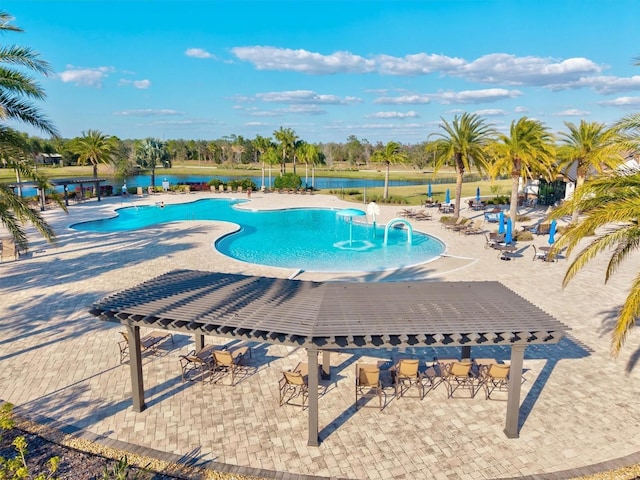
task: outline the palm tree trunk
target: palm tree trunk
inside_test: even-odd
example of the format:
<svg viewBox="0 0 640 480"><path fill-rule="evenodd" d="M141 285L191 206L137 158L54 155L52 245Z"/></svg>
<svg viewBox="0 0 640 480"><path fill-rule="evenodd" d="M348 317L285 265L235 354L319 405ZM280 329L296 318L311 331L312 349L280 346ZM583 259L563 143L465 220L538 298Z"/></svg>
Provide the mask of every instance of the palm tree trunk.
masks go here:
<svg viewBox="0 0 640 480"><path fill-rule="evenodd" d="M463 181L465 168L462 159L461 154L456 154L456 159L455 157L457 175L456 180L456 197L454 207L454 213L453 218L458 219L460 216L460 205Z"/></svg>
<svg viewBox="0 0 640 480"><path fill-rule="evenodd" d="M575 198L577 193L584 183L586 178L582 175L577 175L576 182L576 186L573 195L574 199ZM575 207L572 213L572 218L571 222L574 224L578 222L580 213L582 213L576 208Z"/></svg>
<svg viewBox="0 0 640 480"><path fill-rule="evenodd" d="M16 177L18 193L18 197L22 198L23 194L22 193L22 188L20 171L17 168L16 171Z"/></svg>
<svg viewBox="0 0 640 480"><path fill-rule="evenodd" d="M385 175L384 190L383 197L385 200L388 199L389 189L389 184L388 186L389 180L389 170L390 166L388 161L386 165Z"/></svg>
<svg viewBox="0 0 640 480"><path fill-rule="evenodd" d="M515 232L515 226L517 217L518 197L518 191L520 175L512 173L512 186L511 190L510 211L510 216L512 223L512 227Z"/></svg>

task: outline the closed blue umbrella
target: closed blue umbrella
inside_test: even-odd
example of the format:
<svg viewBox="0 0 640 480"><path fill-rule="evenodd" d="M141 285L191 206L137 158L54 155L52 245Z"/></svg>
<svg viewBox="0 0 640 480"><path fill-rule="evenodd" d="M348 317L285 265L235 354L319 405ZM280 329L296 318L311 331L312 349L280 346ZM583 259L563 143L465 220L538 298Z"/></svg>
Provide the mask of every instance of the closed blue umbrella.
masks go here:
<svg viewBox="0 0 640 480"><path fill-rule="evenodd" d="M505 233L504 220L504 212L500 210L498 222L499 223L498 230L498 234L503 234Z"/></svg>
<svg viewBox="0 0 640 480"><path fill-rule="evenodd" d="M557 228L556 220L552 220L549 230L549 237L548 242L551 246L555 241L554 237L556 233L556 226Z"/></svg>
<svg viewBox="0 0 640 480"><path fill-rule="evenodd" d="M479 204L481 198L480 193L480 187L477 187L476 192L476 200Z"/></svg>
<svg viewBox="0 0 640 480"><path fill-rule="evenodd" d="M447 204L451 202L450 195L450 191L448 188L446 191L445 199L445 203L447 203Z"/></svg>
<svg viewBox="0 0 640 480"><path fill-rule="evenodd" d="M432 186L430 181L428 184L427 194L429 199L432 198Z"/></svg>
<svg viewBox="0 0 640 480"><path fill-rule="evenodd" d="M505 238L505 244L509 244L513 242L512 233L512 225L511 218L508 218L507 221L506 231Z"/></svg>

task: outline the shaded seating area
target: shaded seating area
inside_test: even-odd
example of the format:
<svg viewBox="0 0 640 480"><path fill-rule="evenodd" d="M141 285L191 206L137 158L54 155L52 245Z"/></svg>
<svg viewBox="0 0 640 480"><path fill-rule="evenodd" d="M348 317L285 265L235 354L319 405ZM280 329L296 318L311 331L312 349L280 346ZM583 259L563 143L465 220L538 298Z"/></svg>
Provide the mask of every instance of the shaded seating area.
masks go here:
<svg viewBox="0 0 640 480"><path fill-rule="evenodd" d="M416 397L422 399L424 396L423 378L419 370L419 359L400 359L392 369L391 373L396 397L402 397L413 388L417 391Z"/></svg>
<svg viewBox="0 0 640 480"><path fill-rule="evenodd" d="M377 348L462 347L462 358L469 358L473 346L506 346L510 352L510 367L504 431L508 438L519 436L520 391L525 348L530 345L556 344L564 335L568 327L498 282L405 282L377 283L315 282L190 270L177 270L159 276L137 286L111 295L93 304L90 313L102 320L123 324L129 337L131 368L131 385L133 412L140 412L146 408L143 378L141 328L156 328L166 332L181 332L196 336L196 345L204 345L204 337L210 335L246 342L258 342L306 349L308 371L283 372L280 388L280 402L285 403L300 398L308 411L308 446L319 445L319 356L322 356L322 372L329 378L331 374L330 354L347 349ZM410 371L407 377L415 384L400 386L402 376L398 375L395 382L400 387L423 389L424 375L416 380ZM454 393L464 387L456 386Z"/></svg>
<svg viewBox="0 0 640 480"><path fill-rule="evenodd" d="M250 355L250 350L248 346L236 347L238 348L219 350L213 350L213 358L214 360L211 371L212 378L211 379L212 383L223 382L226 377L230 377L230 385L234 386L238 377L244 370L244 365L245 357Z"/></svg>

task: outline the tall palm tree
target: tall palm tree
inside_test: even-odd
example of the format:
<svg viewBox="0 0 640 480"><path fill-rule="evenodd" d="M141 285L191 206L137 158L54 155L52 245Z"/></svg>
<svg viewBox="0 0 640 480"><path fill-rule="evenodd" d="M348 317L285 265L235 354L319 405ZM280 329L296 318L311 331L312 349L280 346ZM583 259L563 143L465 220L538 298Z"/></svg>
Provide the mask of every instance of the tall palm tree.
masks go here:
<svg viewBox="0 0 640 480"><path fill-rule="evenodd" d="M494 127L475 114L465 113L460 116L456 115L451 124L443 119L440 126L445 133L436 133L429 135L437 138L427 145L428 153L434 153L435 158L434 165L434 174L453 157L456 172L456 192L454 218L459 218L462 187L465 172L474 167L480 172L486 170L488 161L487 146L493 140L495 133Z"/></svg>
<svg viewBox="0 0 640 480"><path fill-rule="evenodd" d="M99 191L97 178L98 176L98 166L100 163L107 164L112 162L114 156L117 151L117 143L115 137L108 136L97 130L82 131L82 136L73 139L70 145L70 149L78 156L78 163L82 165L87 164L91 164L93 168L93 178L96 179L95 184L95 189L98 196L98 201L100 201Z"/></svg>
<svg viewBox="0 0 640 480"><path fill-rule="evenodd" d="M561 144L558 150L559 166L566 170L575 164L576 174L575 195L580 189L588 176L594 172L601 173L607 169L614 169L623 163L626 155L632 147L631 143L627 141L618 128L614 127L608 128L603 123L582 121L577 125L570 122L565 122L568 132L560 132ZM572 223L578 222L580 210L576 208L572 213ZM580 204L576 203L576 207Z"/></svg>
<svg viewBox="0 0 640 480"><path fill-rule="evenodd" d="M261 189L264 190L265 186L265 161L264 156L267 151L274 146L272 139L269 137L263 137L259 135L256 135L256 138L252 141L257 157L256 161L261 161L262 169Z"/></svg>
<svg viewBox="0 0 640 480"><path fill-rule="evenodd" d="M385 148L376 151L373 155L373 160L385 163L385 177L383 195L383 199L388 199L389 195L389 170L391 164L402 163L407 162L407 155L402 151L401 146L398 142L390 141L383 147Z"/></svg>
<svg viewBox="0 0 640 480"><path fill-rule="evenodd" d="M510 216L514 229L517 218L518 190L521 177L525 181L541 176L550 177L555 159L555 148L554 137L541 122L523 117L511 123L509 135L499 133L495 142L490 143L489 151L494 159L493 173L508 171L512 178L510 209Z"/></svg>
<svg viewBox="0 0 640 480"><path fill-rule="evenodd" d="M314 144L308 143L301 140L297 149L297 155L300 160L305 164L305 188L308 188L308 168L310 164L313 166L317 164L319 160L320 156L320 151L318 147Z"/></svg>
<svg viewBox="0 0 640 480"><path fill-rule="evenodd" d="M37 107L31 100L44 100L46 95L43 89L27 72L29 71L44 75L50 75L52 71L48 63L40 58L38 53L27 47L14 46L0 46L0 120L12 120L29 124L52 136L58 136L58 132L52 123ZM35 209L31 209L26 202L11 189L1 188L0 193L0 221L9 231L20 249L25 251L28 247L28 241L24 227L24 223L31 223L48 242L55 242L54 232ZM0 122L0 155L8 166L16 170L18 176L28 177L36 181L41 189L48 186L45 178L36 171L29 158L29 148L22 136L4 124ZM0 32L23 32L21 28L11 24L13 17L6 12L0 10Z"/></svg>
<svg viewBox="0 0 640 480"><path fill-rule="evenodd" d="M142 167L150 170L151 174L150 186L155 189L155 170L159 162L165 167L168 160L168 154L165 143L159 139L155 138L147 138L139 145L136 154L136 162Z"/></svg>
<svg viewBox="0 0 640 480"><path fill-rule="evenodd" d="M588 179L574 194L572 198L555 209L551 213L549 218L559 218L577 211L583 212L580 221L570 224L565 232L554 243L551 254L555 255L566 247L568 257L585 237L593 237L589 242L577 255L568 268L563 280L565 287L586 264L600 253L610 252L611 256L605 272L605 283L611 278L622 262L640 250L640 172L629 173L611 172L595 178ZM614 357L618 355L631 329L640 315L640 272L634 278L628 295L619 313L612 334L611 352Z"/></svg>
<svg viewBox="0 0 640 480"><path fill-rule="evenodd" d="M280 127L280 129L274 132L274 136L276 140L280 143L280 150L282 153L281 172L281 176L286 172L286 162L290 154L293 154L295 149L295 145L298 138L293 129ZM295 167L294 172L295 174Z"/></svg>

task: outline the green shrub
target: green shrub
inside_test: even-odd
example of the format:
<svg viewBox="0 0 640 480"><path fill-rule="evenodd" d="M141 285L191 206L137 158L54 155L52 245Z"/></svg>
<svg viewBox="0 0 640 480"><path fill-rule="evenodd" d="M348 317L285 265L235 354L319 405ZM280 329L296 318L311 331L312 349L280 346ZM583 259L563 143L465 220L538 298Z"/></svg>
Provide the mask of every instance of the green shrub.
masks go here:
<svg viewBox="0 0 640 480"><path fill-rule="evenodd" d="M218 178L214 178L208 182L208 186L213 186L217 189L218 189L220 184L223 184L222 180L221 180Z"/></svg>
<svg viewBox="0 0 640 480"><path fill-rule="evenodd" d="M291 173L287 173L275 178L274 183L274 187L277 189L296 189L300 188L302 182L301 177L295 174Z"/></svg>
<svg viewBox="0 0 640 480"><path fill-rule="evenodd" d="M529 231L520 231L516 232L514 237L516 241L532 241L533 239L533 234Z"/></svg>

